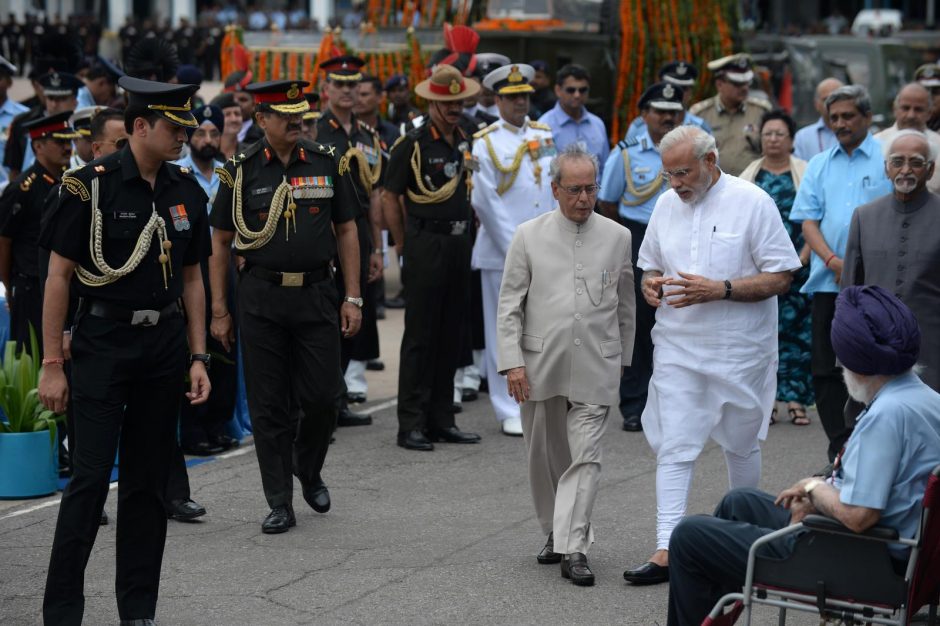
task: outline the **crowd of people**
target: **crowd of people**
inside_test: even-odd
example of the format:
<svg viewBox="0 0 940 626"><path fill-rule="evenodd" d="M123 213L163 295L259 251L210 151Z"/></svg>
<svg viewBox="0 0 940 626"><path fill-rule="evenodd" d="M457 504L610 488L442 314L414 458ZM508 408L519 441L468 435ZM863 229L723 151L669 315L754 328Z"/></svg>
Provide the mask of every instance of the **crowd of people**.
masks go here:
<svg viewBox="0 0 940 626"><path fill-rule="evenodd" d="M688 58L667 63L639 98L640 115L611 150L603 121L585 108L593 77L578 65L551 68L493 54L440 50L417 86L401 75L382 82L364 73L365 61L337 50L320 64L321 85L295 80L254 81L248 68L224 77L224 93L204 103L195 76L169 41L147 36L131 45L123 69L99 59L86 67L80 53L37 56L34 101L25 106L5 98L16 64L0 58L0 122L9 127L3 160L9 180L0 199L0 273L11 310L11 338L27 347L32 328L41 336L40 398L50 410L68 413L62 470L71 475L59 513L44 602L46 623L82 622L82 575L102 514L113 459L121 451L116 595L123 624L153 621L167 519L192 520L207 513L191 496L183 453L211 455L240 444L226 432L242 367L267 513L261 532L279 534L295 527L294 476L308 505L319 514L331 510L325 458L337 428L372 424L350 408L369 394L365 371L379 366L378 321L387 307L405 308L397 396L398 446L416 452L483 441L456 425L461 406L485 389L502 434L524 440L536 513L546 539L536 561L560 564L562 576L578 585L595 584L586 554L594 539L590 518L599 483L601 437L616 405L625 431L643 432L656 457L657 531L650 560L623 572L632 585L670 583L669 624L697 624L725 588L741 586L748 538L817 510L859 529L884 522L909 535L919 489L940 459L938 268L937 115L940 67L925 65L895 98L895 125L873 136L871 103L864 88L827 79L817 89L818 122L798 130L790 115L748 94L754 71L745 53L707 61L717 95L692 105L698 70ZM778 419L778 402L794 425L806 426L814 403L826 434L829 466L771 500L755 491L761 477L761 442ZM709 439L722 446L732 491L708 522L684 515L695 462ZM858 449L915 428L924 445L885 447L876 464ZM382 274L401 262L403 291L386 298ZM710 550L726 550L733 558L701 557Z"/></svg>

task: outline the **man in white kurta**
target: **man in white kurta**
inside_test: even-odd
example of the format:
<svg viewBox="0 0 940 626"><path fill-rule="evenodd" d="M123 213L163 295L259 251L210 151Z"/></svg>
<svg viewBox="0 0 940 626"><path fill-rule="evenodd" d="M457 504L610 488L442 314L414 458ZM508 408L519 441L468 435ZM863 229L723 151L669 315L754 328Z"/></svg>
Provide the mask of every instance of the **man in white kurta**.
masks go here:
<svg viewBox="0 0 940 626"><path fill-rule="evenodd" d="M493 409L504 434L522 436L519 407L503 386L497 383L497 308L504 264L509 245L518 225L551 210L554 204L549 177L549 165L555 153L550 127L528 120L529 94L534 91L529 83L535 72L529 65L513 64L496 69L484 78L483 85L496 93L500 116L498 121L474 135L473 154L476 167L472 177L472 204L480 223L471 259L472 267L481 271L485 350L484 371L489 383L489 394Z"/></svg>
<svg viewBox="0 0 940 626"><path fill-rule="evenodd" d="M802 267L772 199L761 188L720 171L714 140L695 126L682 126L668 133L660 143L664 172L673 187L658 199L636 264L643 269L643 296L657 311L653 334L654 356L648 403L642 416L643 430L657 458L657 549L650 561L623 574L626 579L636 584L650 584L668 581L668 543L672 530L684 514L695 461L710 437L724 449L731 488L756 487L760 478L760 441L765 437L775 396L777 360L777 294L786 292L791 280L791 271Z"/></svg>
<svg viewBox="0 0 940 626"><path fill-rule="evenodd" d="M601 471L601 440L611 405L619 403L619 381L623 367L631 363L635 323L635 305L630 232L620 224L593 212L597 190L597 157L573 143L552 164L552 187L560 208L520 225L510 245L499 300L499 370L507 375L507 389L520 404L528 458L530 483L538 520L549 539L537 558L539 563L561 563L562 576L581 586L593 585L594 576L587 564L586 552L593 541L591 515Z"/></svg>

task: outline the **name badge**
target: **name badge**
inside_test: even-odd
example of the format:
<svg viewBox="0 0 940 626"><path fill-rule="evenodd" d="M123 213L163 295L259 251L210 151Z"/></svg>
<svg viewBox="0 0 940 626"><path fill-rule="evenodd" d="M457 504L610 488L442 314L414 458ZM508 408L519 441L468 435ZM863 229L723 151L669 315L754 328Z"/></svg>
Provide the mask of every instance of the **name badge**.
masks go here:
<svg viewBox="0 0 940 626"><path fill-rule="evenodd" d="M251 190L251 196L257 196L273 192L273 187L269 186L265 186L267 187L262 187Z"/></svg>
<svg viewBox="0 0 940 626"><path fill-rule="evenodd" d="M116 211L112 213L115 220L138 220L138 214L134 212L120 211Z"/></svg>

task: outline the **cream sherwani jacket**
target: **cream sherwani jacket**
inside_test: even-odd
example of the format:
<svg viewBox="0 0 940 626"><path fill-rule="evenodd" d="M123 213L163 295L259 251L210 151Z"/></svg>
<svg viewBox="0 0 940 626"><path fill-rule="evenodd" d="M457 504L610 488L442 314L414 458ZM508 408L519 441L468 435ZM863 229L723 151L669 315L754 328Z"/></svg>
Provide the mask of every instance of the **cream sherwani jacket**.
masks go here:
<svg viewBox="0 0 940 626"><path fill-rule="evenodd" d="M635 304L630 232L619 224L595 213L582 225L572 222L557 209L519 225L510 245L505 264L498 309L498 368L501 373L525 365L531 391L530 400L541 401L562 395L572 401L610 406L618 404L621 367L631 363L634 342Z"/></svg>

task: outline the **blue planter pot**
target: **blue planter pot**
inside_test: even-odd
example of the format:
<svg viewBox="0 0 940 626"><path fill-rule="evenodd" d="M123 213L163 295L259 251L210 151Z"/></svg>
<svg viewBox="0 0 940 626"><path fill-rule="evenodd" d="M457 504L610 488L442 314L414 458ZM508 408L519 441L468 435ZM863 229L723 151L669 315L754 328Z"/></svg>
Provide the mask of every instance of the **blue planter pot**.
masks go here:
<svg viewBox="0 0 940 626"><path fill-rule="evenodd" d="M40 431L27 433L0 433L0 499L16 499L42 496L54 493L58 490L58 477L57 446L50 443L49 431Z"/></svg>

